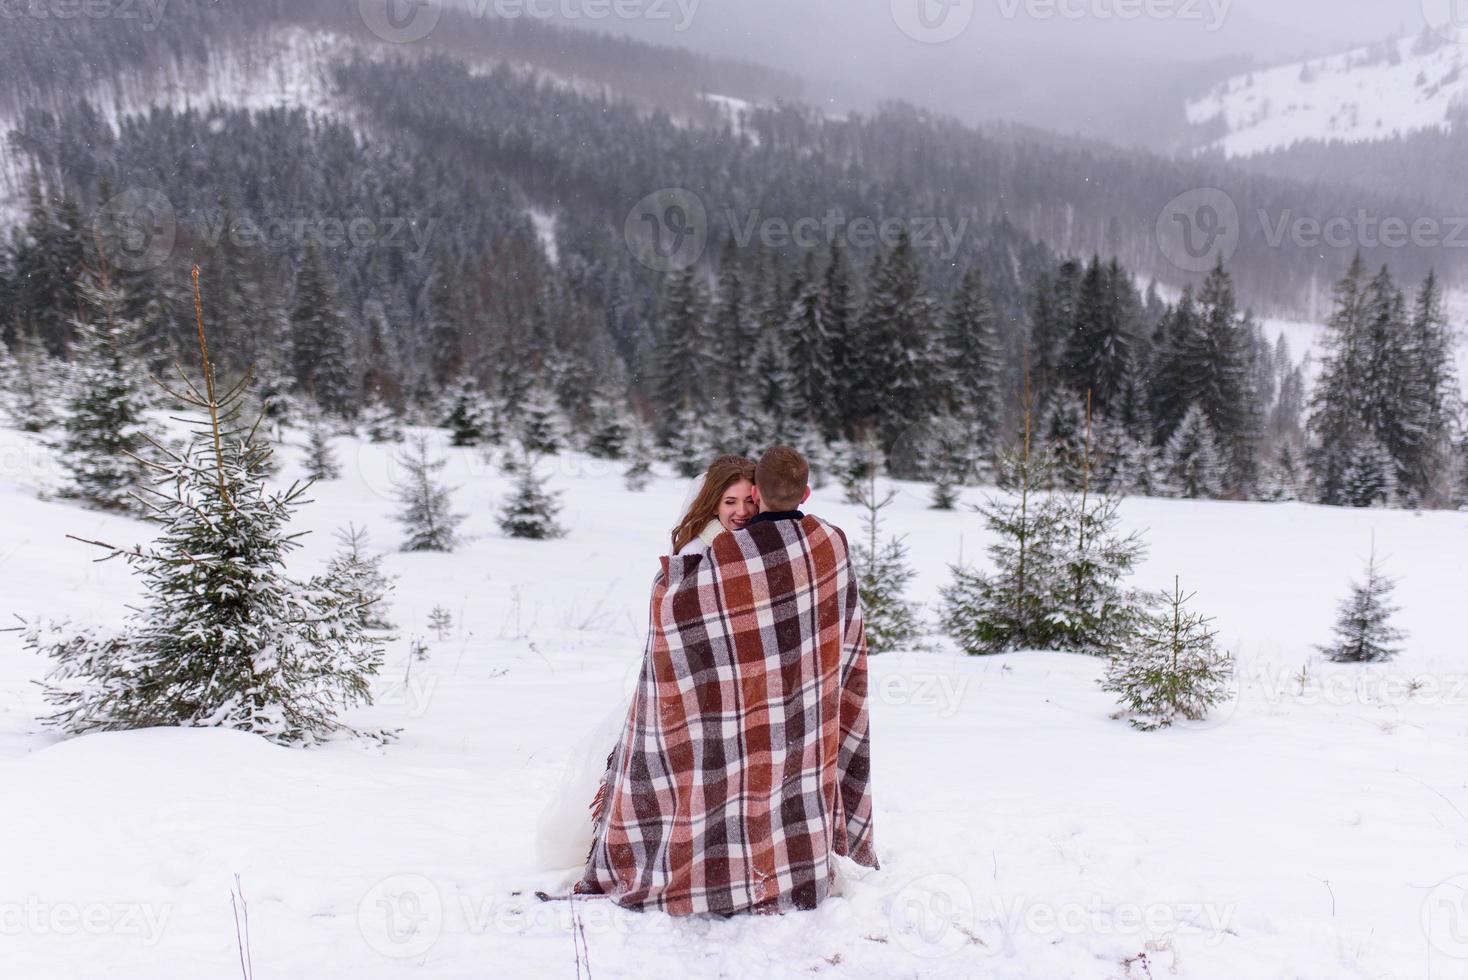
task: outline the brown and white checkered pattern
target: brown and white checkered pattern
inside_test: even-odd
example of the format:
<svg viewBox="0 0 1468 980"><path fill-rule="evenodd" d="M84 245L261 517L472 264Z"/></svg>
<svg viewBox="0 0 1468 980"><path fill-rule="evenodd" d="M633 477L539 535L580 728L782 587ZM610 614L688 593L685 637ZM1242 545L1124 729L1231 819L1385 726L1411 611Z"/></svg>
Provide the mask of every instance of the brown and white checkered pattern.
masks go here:
<svg viewBox="0 0 1468 980"><path fill-rule="evenodd" d="M830 891L835 853L876 868L870 792L866 646L858 591L843 532L809 515L803 519L762 522L716 539L708 555L673 558L654 581L649 638L640 681L621 737L593 806L594 840L579 892L604 892L621 906L673 914L763 912L815 907Z"/></svg>

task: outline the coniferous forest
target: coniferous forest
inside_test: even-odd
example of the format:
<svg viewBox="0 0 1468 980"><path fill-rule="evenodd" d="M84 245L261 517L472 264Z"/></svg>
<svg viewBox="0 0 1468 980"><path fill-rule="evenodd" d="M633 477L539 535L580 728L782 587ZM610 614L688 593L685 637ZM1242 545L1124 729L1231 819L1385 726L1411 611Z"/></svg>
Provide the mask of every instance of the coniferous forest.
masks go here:
<svg viewBox="0 0 1468 980"><path fill-rule="evenodd" d="M892 475L933 480L982 481L1017 434L1027 387L1041 437L1075 460L1085 431L1095 432L1099 479L1110 492L1444 506L1461 499L1457 393L1441 283L1457 276L1444 251L1368 249L1324 261L1312 250L1260 245L1246 220L1241 248L1209 271L1185 272L1167 263L1149 226L1162 203L1157 188L1224 185L1238 201L1329 212L1342 192L1069 141L979 133L905 105L836 120L791 101L796 82L684 53L665 68L680 81L659 99L618 81L618 68L661 49L523 22L466 24L494 52L523 58L469 64L451 42L413 52L352 47L325 68L333 112L195 105L122 115L45 79L144 70L215 56L223 24L210 9L185 4L135 50L99 31L97 57L74 65L46 53L88 51L47 21L20 21L7 88L17 107L8 141L18 206L0 254L0 309L14 389L31 391L83 355L87 271L110 260L119 317L135 326L127 353L153 369L192 356L188 267L199 264L216 327L216 364L226 378L250 372L281 413L316 408L343 419L402 417L445 422L466 385L490 413L515 422L526 406L550 407L577 443L636 418L674 461L699 459L711 447L749 448L769 435L817 437L829 471L877 448ZM1326 294L1332 350L1311 393L1301 352L1263 334L1253 311L1294 309ZM639 201L661 191L695 204L694 224L656 230L697 236L699 247L678 263L646 261L631 217ZM324 2L219 13L239 40L279 27L342 23L339 9ZM731 117L696 96L716 85L754 101ZM552 69L568 58L597 83L567 84ZM141 208L158 226L133 228ZM818 233L790 235L803 219Z"/></svg>

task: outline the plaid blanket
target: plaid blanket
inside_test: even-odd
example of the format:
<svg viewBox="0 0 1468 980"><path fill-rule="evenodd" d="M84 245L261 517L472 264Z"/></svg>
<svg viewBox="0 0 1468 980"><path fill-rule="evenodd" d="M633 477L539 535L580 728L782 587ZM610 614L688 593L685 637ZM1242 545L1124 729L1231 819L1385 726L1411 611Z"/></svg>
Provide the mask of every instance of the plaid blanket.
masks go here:
<svg viewBox="0 0 1468 980"><path fill-rule="evenodd" d="M843 532L809 515L801 520L766 521L716 538L709 554L668 559L653 584L649 636L640 682L593 808L594 838L579 892L605 893L621 906L675 914L765 912L814 907L830 892L836 853L875 868L869 771L866 646L858 591Z"/></svg>

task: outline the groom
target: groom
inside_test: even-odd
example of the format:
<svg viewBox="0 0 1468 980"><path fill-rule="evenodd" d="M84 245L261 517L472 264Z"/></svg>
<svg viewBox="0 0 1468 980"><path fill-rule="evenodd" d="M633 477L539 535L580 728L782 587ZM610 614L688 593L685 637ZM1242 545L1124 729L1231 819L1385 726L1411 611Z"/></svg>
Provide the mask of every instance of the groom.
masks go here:
<svg viewBox="0 0 1468 980"><path fill-rule="evenodd" d="M765 453L757 465L755 499L762 512L743 529L718 535L707 555L664 558L664 570L654 581L648 648L624 731L593 806L594 840L579 892L604 893L624 908L661 910L670 914L768 912L813 908L830 893L837 854L875 868L869 771L866 646L858 590L843 531L798 509L809 496L807 461L794 449L779 445Z"/></svg>

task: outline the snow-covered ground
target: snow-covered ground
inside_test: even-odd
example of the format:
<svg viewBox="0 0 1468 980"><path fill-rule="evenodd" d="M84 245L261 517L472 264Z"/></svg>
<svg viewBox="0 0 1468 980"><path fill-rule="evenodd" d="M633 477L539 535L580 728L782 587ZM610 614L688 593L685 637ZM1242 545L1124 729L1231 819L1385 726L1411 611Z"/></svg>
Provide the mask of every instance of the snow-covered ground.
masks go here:
<svg viewBox="0 0 1468 980"><path fill-rule="evenodd" d="M1464 976L1468 875L1468 658L1460 627L1468 514L1340 511L1303 505L1128 500L1123 514L1152 544L1138 584L1161 589L1178 573L1241 661L1239 696L1207 722L1145 735L1114 719L1097 660L1056 652L966 659L935 636L930 650L873 658L873 780L881 871L854 869L846 893L810 913L720 921L680 920L578 902L592 972L604 977L930 977L1327 980ZM562 876L534 864L534 825L578 737L617 700L641 654L648 582L686 484L664 477L641 495L624 491L618 467L568 453L545 467L563 498L566 539L539 544L503 538L493 516L509 484L476 450L444 449L472 541L454 555L388 555L400 588L390 612L400 627L378 695L354 720L403 729L398 743L288 750L236 732L155 730L64 739L38 724L43 663L5 632L0 648L0 975L51 980L241 976L231 892L237 878L248 914L252 963L261 978L575 977L570 906L530 896ZM32 438L0 428L0 590L6 613L115 622L138 592L126 569L65 534L123 544L149 535L147 526L37 497L56 471ZM1322 664L1312 645L1327 639L1336 604L1373 544L1396 576L1408 644L1399 661L1375 669ZM331 530L356 521L387 551L397 546L387 449L338 439L345 478L318 486L301 522L312 531L296 567L309 572L332 551ZM931 605L958 555L981 560L986 537L975 515L928 511L926 488L900 483L888 530L906 535L918 574L912 593ZM809 508L857 533L857 513L824 488ZM440 642L426 627L431 608L449 608L456 624ZM407 665L408 643L426 637L430 659ZM301 447L290 445L285 478L296 473Z"/></svg>
<svg viewBox="0 0 1468 980"><path fill-rule="evenodd" d="M1231 156L1250 156L1309 140L1373 141L1449 125L1450 111L1468 96L1468 52L1463 45L1443 41L1425 45L1410 37L1396 41L1397 57L1380 57L1386 52L1360 48L1331 57L1293 63L1234 76L1185 106L1191 125L1210 124L1221 117L1227 131L1211 145Z"/></svg>

